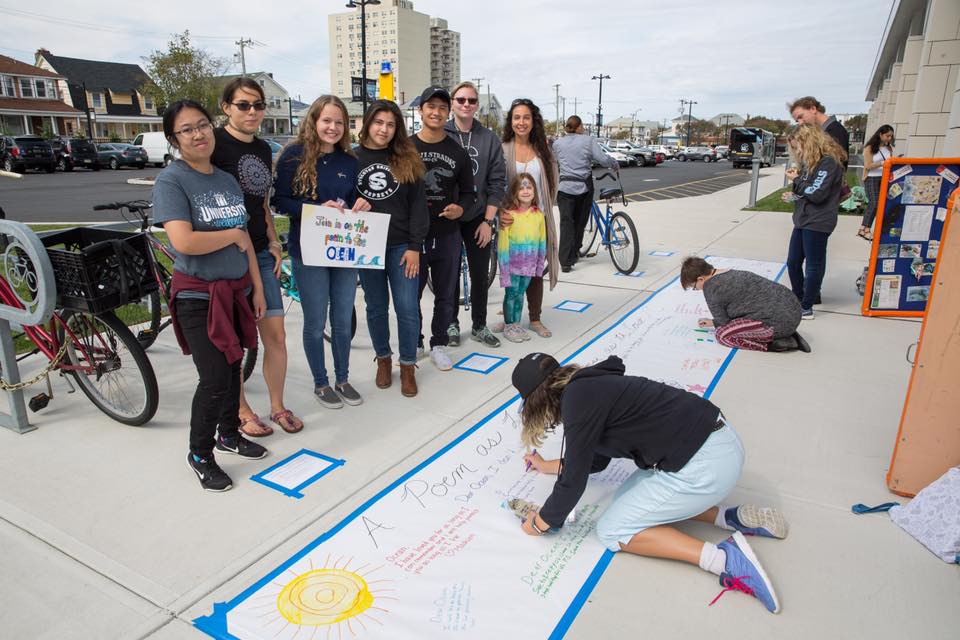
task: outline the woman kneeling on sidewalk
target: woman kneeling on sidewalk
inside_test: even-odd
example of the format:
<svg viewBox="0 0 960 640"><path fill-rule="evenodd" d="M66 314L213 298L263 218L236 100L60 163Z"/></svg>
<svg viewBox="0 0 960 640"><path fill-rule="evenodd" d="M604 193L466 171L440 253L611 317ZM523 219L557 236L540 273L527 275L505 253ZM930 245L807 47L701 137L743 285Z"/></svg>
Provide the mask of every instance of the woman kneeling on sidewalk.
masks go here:
<svg viewBox="0 0 960 640"><path fill-rule="evenodd" d="M246 226L248 218L240 186L232 176L210 164L215 142L210 116L199 103L183 99L167 106L163 118L164 135L182 156L158 175L153 192L154 223L164 226L175 254L170 309L177 338L184 353L192 356L200 378L192 402L190 425L190 451L186 460L205 490L221 492L232 488L232 481L215 462L214 451L256 460L265 456L268 450L239 434L240 367L244 349L257 346L257 322L264 314L265 302L258 264Z"/></svg>
<svg viewBox="0 0 960 640"><path fill-rule="evenodd" d="M799 350L810 353L810 347L796 330L801 321L801 304L791 290L780 284L749 271L724 269L717 269L701 257L691 256L685 259L681 267L680 281L683 288L701 290L713 318L702 318L697 322L701 328L715 327L717 341L725 346L760 351L782 352Z"/></svg>
<svg viewBox="0 0 960 640"><path fill-rule="evenodd" d="M559 475L552 492L539 511L531 510L522 526L524 532L538 537L562 526L583 493L590 474L604 470L613 458L632 458L639 467L617 491L613 502L597 523L597 535L609 550L686 561L718 576L724 591L740 591L758 598L771 613L781 609L772 584L743 534L784 539L788 528L779 510L745 505L730 508L717 504L734 488L741 472L745 452L739 438L715 405L697 395L638 376L626 376L623 362L616 356L584 369L576 365L561 366L553 357L539 352L525 356L515 367L512 379L523 400L521 437L526 447L539 447L559 423L565 425L561 459L545 460L536 452L526 455L524 460L541 473ZM710 523L735 533L718 545L688 536L669 525L689 519Z"/></svg>

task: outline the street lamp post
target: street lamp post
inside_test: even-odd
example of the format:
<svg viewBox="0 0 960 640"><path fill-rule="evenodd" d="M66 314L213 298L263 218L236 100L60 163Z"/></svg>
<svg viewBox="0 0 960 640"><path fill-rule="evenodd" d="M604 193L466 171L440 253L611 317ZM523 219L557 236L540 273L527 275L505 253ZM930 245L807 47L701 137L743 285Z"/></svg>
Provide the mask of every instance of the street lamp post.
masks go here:
<svg viewBox="0 0 960 640"><path fill-rule="evenodd" d="M363 112L366 112L368 99L367 88L367 73L366 40L365 9L368 5L373 6L381 4L381 0L350 0L346 5L347 8L353 8L360 7L361 21L361 49L362 71L361 77L362 79L362 104Z"/></svg>
<svg viewBox="0 0 960 640"><path fill-rule="evenodd" d="M689 105L689 110L687 124L687 135L686 146L689 147L690 145L691 128L692 112L692 107L694 104L698 104L696 101L681 99L682 107Z"/></svg>
<svg viewBox="0 0 960 640"><path fill-rule="evenodd" d="M602 117L602 84L604 79L611 79L611 76L602 74L592 76L592 80L599 80L598 109L596 123L596 134L598 138L601 137Z"/></svg>
<svg viewBox="0 0 960 640"><path fill-rule="evenodd" d="M631 121L630 138L632 143L634 137L633 133L636 114L643 110L641 108L637 108L633 113L631 117Z"/></svg>

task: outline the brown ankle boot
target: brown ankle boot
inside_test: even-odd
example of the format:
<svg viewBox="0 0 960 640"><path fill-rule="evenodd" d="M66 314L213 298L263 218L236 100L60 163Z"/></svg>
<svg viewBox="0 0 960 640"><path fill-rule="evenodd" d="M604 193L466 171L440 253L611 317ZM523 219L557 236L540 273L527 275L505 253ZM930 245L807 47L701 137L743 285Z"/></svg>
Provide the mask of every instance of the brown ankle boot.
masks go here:
<svg viewBox="0 0 960 640"><path fill-rule="evenodd" d="M389 388L392 384L392 356L387 356L385 357L376 357L377 368L375 381L378 388L383 389Z"/></svg>
<svg viewBox="0 0 960 640"><path fill-rule="evenodd" d="M407 397L413 397L417 395L418 391L415 375L416 364L408 365L400 364L401 394Z"/></svg>

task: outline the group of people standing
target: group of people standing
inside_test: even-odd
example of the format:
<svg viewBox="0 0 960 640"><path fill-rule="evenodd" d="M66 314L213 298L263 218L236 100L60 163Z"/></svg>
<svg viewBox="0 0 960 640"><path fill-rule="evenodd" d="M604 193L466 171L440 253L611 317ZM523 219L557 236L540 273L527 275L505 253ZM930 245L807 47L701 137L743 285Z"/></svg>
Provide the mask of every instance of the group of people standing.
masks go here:
<svg viewBox="0 0 960 640"><path fill-rule="evenodd" d="M479 105L477 86L465 81L452 89L428 87L420 97L421 130L411 136L396 103L377 99L365 112L357 146L352 145L347 107L336 96L321 96L309 108L298 135L272 163L268 144L256 137L267 105L262 88L250 78L237 78L225 87L219 103L226 122L215 129L213 116L196 102L181 99L164 110L164 133L181 157L159 175L154 189L154 222L164 227L176 256L170 311L181 348L193 357L199 379L192 403L189 463L204 489L223 492L233 485L214 455L231 454L254 459L267 455L267 449L249 439L271 435L275 426L294 434L305 424L283 401L288 354L280 277L282 244L273 223L273 212L290 217L287 247L303 310L303 350L312 375L316 400L330 410L364 402L350 380L351 321L358 285L364 289L367 322L376 357L376 387L386 389L393 385L394 357L390 333L390 300L396 317L400 392L408 398L417 395L416 362L427 355L442 372L453 367L447 348L461 344L458 309L462 249L470 266L471 339L493 349L501 345L497 333L514 342L553 335L541 319L545 283L552 289L571 260L561 261L558 246L586 222L581 201L576 213L565 202L585 192L590 164L558 167L539 108L528 99L514 100L507 114L502 139L474 118ZM374 211L390 215L384 270L333 268L304 263L301 222L304 203L357 212ZM263 372L272 405L268 424L246 403L239 369L243 349L256 344L258 334L263 346ZM487 324L490 252L495 251L505 293L503 323ZM420 302L429 280L435 297L426 332ZM560 196L564 240L558 239L552 207ZM323 336L329 317L333 378L329 374ZM519 323L526 300L530 324ZM580 123L567 126L574 139Z"/></svg>

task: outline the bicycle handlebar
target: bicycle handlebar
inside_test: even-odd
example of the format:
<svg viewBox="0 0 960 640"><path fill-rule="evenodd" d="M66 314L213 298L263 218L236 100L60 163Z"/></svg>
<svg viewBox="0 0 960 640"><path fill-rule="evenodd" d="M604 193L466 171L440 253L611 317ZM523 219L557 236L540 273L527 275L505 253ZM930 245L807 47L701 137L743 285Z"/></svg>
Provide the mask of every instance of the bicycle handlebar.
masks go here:
<svg viewBox="0 0 960 640"><path fill-rule="evenodd" d="M597 181L603 180L608 178L612 179L616 179L620 187L621 193L621 199L624 206L628 206L619 172L618 171L615 175L608 171L596 177Z"/></svg>
<svg viewBox="0 0 960 640"><path fill-rule="evenodd" d="M135 201L109 203L94 205L92 210L120 210L125 208L131 211L139 212L152 207L152 202L145 200L133 200Z"/></svg>

